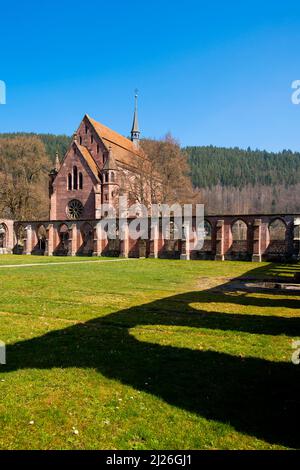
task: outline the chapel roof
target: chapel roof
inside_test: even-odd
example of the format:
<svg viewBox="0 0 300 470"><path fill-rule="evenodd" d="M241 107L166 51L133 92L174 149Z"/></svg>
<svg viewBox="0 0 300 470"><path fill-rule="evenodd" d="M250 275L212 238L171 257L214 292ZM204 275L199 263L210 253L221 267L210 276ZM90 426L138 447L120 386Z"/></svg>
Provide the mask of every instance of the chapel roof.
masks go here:
<svg viewBox="0 0 300 470"><path fill-rule="evenodd" d="M98 182L99 180L99 174L100 170L94 159L90 153L87 148L81 145L76 141L77 142L74 142L76 146L87 163L93 174L96 178Z"/></svg>
<svg viewBox="0 0 300 470"><path fill-rule="evenodd" d="M93 127L95 131L100 138L103 142L107 149L111 148L111 150L117 162L134 167L138 166L138 159L145 157L143 151L139 148L130 140L116 132L104 125L94 120L90 116L86 115L86 117Z"/></svg>

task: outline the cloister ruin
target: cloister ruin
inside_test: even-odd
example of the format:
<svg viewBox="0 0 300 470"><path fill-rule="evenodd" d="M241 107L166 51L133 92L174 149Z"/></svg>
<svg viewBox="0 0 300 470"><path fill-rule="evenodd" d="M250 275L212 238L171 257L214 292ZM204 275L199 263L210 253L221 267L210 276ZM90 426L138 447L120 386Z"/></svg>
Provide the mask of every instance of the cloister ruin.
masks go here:
<svg viewBox="0 0 300 470"><path fill-rule="evenodd" d="M196 219L192 218L192 223L188 234L176 240L171 228L168 239L164 238L161 229L161 221L158 229L154 236L149 233L147 238L132 239L128 231L123 239L112 239L105 231L99 220L79 220L31 221L14 222L10 220L0 219L0 254L10 253L32 255L59 256L113 256L143 258L199 259L216 260L275 261L300 261L300 214L268 215L256 215L226 216L205 216L205 236L202 248L198 250L193 249L192 241L197 235ZM171 218L170 225L174 224Z"/></svg>

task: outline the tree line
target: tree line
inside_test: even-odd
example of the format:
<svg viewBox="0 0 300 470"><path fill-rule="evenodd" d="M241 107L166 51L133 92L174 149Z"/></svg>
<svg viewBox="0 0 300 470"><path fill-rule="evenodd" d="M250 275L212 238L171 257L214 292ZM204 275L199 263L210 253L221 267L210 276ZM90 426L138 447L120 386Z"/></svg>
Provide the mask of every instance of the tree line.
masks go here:
<svg viewBox="0 0 300 470"><path fill-rule="evenodd" d="M226 148L210 146L200 146L196 147L186 147L185 150L188 155L188 159L191 169L190 175L194 186L200 188L211 188L217 185L224 187L228 187L243 188L248 185L260 185L269 186L284 185L288 186L300 183L300 153L285 150L277 153L250 149L244 150L237 148Z"/></svg>

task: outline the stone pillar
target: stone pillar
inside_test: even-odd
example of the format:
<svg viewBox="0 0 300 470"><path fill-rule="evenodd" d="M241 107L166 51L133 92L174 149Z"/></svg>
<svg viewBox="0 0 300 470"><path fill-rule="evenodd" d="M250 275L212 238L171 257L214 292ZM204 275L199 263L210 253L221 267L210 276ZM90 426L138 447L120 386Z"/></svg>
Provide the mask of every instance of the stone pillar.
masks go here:
<svg viewBox="0 0 300 470"><path fill-rule="evenodd" d="M38 247L38 241L37 230L37 226L33 227L32 228L32 254Z"/></svg>
<svg viewBox="0 0 300 470"><path fill-rule="evenodd" d="M149 258L158 258L159 246L159 222L158 220L156 224L154 221L153 227L151 227L150 235L150 239L149 241L150 245L150 249Z"/></svg>
<svg viewBox="0 0 300 470"><path fill-rule="evenodd" d="M300 261L300 218L296 218L294 219L293 228L293 259L296 261Z"/></svg>
<svg viewBox="0 0 300 470"><path fill-rule="evenodd" d="M252 257L252 261L255 262L261 262L262 260L262 246L261 248L262 240L262 220L260 219L255 219L253 225L253 240Z"/></svg>
<svg viewBox="0 0 300 470"><path fill-rule="evenodd" d="M31 255L33 247L33 234L32 227L31 225L27 225L25 229L26 231L26 241L25 254L27 255Z"/></svg>
<svg viewBox="0 0 300 470"><path fill-rule="evenodd" d="M225 258L224 253L224 220L218 220L216 226L216 251L215 260L220 261L224 261Z"/></svg>
<svg viewBox="0 0 300 470"><path fill-rule="evenodd" d="M46 244L45 255L48 256L53 256L54 246L54 229L53 224L49 224L47 228L47 235Z"/></svg>
<svg viewBox="0 0 300 470"><path fill-rule="evenodd" d="M93 256L102 256L104 250L107 244L107 235L101 222L98 222L94 230L94 249Z"/></svg>
<svg viewBox="0 0 300 470"><path fill-rule="evenodd" d="M182 238L181 245L181 250L180 259L183 260L190 260L190 228L189 224L185 224L183 228L184 233Z"/></svg>
<svg viewBox="0 0 300 470"><path fill-rule="evenodd" d="M128 258L129 254L129 229L127 219L120 219L119 232L120 230L120 257L123 258Z"/></svg>
<svg viewBox="0 0 300 470"><path fill-rule="evenodd" d="M76 223L73 223L69 232L69 250L68 255L72 256L76 256L78 249L77 245L78 239L77 227Z"/></svg>

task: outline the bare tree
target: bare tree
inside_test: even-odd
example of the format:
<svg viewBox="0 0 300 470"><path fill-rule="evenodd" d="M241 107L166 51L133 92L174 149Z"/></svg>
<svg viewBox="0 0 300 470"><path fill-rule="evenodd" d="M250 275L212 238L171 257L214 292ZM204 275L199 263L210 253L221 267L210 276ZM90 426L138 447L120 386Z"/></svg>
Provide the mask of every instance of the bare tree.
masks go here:
<svg viewBox="0 0 300 470"><path fill-rule="evenodd" d="M0 213L4 216L19 220L30 219L37 219L46 217L48 212L47 177L49 164L43 143L36 136L24 137L18 136L12 139L0 139Z"/></svg>
<svg viewBox="0 0 300 470"><path fill-rule="evenodd" d="M141 187L145 184L147 198L153 203L187 203L193 201L196 195L192 187L190 176L190 170L187 159L187 155L182 150L178 142L169 133L161 140L157 140L145 139L141 141L141 146L147 157L147 163L142 165L139 187Z"/></svg>

